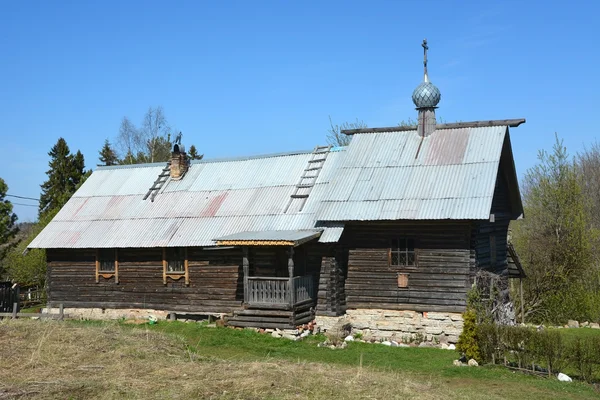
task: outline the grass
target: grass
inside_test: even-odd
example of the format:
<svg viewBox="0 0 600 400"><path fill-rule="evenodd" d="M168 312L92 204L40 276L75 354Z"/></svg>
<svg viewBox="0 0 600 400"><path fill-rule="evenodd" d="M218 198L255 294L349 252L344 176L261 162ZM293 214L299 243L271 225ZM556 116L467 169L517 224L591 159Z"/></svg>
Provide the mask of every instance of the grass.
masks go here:
<svg viewBox="0 0 600 400"><path fill-rule="evenodd" d="M564 339L569 340L574 340L577 338L600 337L600 329L584 328L562 328L564 329L558 329L559 333L560 332Z"/></svg>
<svg viewBox="0 0 600 400"><path fill-rule="evenodd" d="M580 383L567 384L552 380L528 376L495 367L468 368L451 366L458 353L446 350L422 348L396 348L352 342L347 349L337 350L316 347L320 337L309 337L307 341L295 342L259 334L252 331L205 327L194 323L162 322L154 326L144 325L137 326L111 322L96 322L7 320L0 323L0 350L3 366L0 370L0 399L22 397L38 399L63 398L87 398L110 399L116 398L147 399L170 398L245 399L399 398L448 399L557 398L572 399L599 398L591 386Z"/></svg>

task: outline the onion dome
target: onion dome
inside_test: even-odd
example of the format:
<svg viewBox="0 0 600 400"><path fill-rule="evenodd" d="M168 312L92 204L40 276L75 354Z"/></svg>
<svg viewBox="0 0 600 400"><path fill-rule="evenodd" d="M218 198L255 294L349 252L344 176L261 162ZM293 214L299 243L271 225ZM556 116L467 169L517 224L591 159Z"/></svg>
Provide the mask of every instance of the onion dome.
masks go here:
<svg viewBox="0 0 600 400"><path fill-rule="evenodd" d="M427 51L428 49L427 40L425 39L422 44L424 51L424 80L413 92L412 99L417 108L435 108L441 99L441 94L438 88L429 81L427 67Z"/></svg>
<svg viewBox="0 0 600 400"><path fill-rule="evenodd" d="M427 80L419 84L415 89L412 94L412 98L413 102L417 108L432 108L437 106L441 99L441 95L440 91L437 87Z"/></svg>

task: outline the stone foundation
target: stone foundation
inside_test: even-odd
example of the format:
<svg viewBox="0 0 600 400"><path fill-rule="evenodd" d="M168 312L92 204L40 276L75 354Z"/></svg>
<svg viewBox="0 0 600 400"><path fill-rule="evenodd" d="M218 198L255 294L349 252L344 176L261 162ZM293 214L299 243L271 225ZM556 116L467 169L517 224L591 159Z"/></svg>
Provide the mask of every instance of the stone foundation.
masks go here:
<svg viewBox="0 0 600 400"><path fill-rule="evenodd" d="M69 319L109 320L124 319L148 319L149 316L153 316L160 320L167 319L169 313L161 310L145 309L113 309L91 308L64 308L64 314L68 315ZM42 309L42 313L50 313L59 314L59 308L55 307Z"/></svg>
<svg viewBox="0 0 600 400"><path fill-rule="evenodd" d="M345 315L337 317L316 316L317 327L324 331L330 330L337 324L344 325L351 324L353 334L360 333L365 340L392 340L397 342L426 341L436 341L442 343L456 343L463 327L463 319L460 313L402 311L378 309L358 309L354 310L347 310Z"/></svg>

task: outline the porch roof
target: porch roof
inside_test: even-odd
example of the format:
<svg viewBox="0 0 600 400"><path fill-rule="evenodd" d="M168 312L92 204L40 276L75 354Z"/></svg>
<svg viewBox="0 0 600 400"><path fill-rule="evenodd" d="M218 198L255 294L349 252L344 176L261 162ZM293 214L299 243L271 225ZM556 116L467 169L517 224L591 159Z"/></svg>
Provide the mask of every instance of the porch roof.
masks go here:
<svg viewBox="0 0 600 400"><path fill-rule="evenodd" d="M321 234L323 230L274 230L270 231L250 231L240 232L214 239L218 245L226 246L239 245L270 246L275 245L298 246L311 240L318 238Z"/></svg>

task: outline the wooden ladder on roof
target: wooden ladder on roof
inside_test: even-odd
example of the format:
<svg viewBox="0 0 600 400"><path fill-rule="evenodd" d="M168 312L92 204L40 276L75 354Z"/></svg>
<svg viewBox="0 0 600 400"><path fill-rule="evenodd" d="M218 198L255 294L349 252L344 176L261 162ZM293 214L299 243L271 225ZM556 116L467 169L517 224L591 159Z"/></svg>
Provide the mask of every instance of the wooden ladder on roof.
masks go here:
<svg viewBox="0 0 600 400"><path fill-rule="evenodd" d="M328 145L329 146L316 146L312 153L306 169L305 169L296 186L284 211L285 214L295 201L300 202L298 211L302 211L307 199L315 184L320 172L322 169L332 146Z"/></svg>
<svg viewBox="0 0 600 400"><path fill-rule="evenodd" d="M151 202L153 202L156 196L164 185L170 176L170 166L172 162L168 161L156 180L155 181L142 200L146 200L150 195Z"/></svg>

